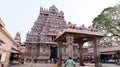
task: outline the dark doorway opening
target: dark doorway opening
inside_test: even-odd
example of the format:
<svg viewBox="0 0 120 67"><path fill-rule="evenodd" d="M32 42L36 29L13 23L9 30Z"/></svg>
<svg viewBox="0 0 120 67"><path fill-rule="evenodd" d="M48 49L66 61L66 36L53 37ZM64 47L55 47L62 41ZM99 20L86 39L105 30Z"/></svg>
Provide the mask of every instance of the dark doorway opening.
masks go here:
<svg viewBox="0 0 120 67"><path fill-rule="evenodd" d="M56 59L57 57L57 46L50 46L50 52L51 56L50 54L50 59Z"/></svg>
<svg viewBox="0 0 120 67"><path fill-rule="evenodd" d="M15 65L19 64L19 59L20 61L19 54L20 53L11 53L9 60L10 61L9 64L11 65Z"/></svg>

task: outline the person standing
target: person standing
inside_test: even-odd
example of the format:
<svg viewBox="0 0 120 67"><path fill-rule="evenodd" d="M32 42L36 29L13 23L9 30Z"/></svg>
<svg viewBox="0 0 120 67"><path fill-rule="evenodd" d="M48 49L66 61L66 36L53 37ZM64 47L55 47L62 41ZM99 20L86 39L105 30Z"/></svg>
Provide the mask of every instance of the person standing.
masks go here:
<svg viewBox="0 0 120 67"><path fill-rule="evenodd" d="M32 56L31 61L31 67L33 67L34 60Z"/></svg>
<svg viewBox="0 0 120 67"><path fill-rule="evenodd" d="M26 56L24 59L24 64L26 64Z"/></svg>
<svg viewBox="0 0 120 67"><path fill-rule="evenodd" d="M70 67L76 67L75 63L71 57L69 57L65 63L64 67L67 67L65 66Z"/></svg>

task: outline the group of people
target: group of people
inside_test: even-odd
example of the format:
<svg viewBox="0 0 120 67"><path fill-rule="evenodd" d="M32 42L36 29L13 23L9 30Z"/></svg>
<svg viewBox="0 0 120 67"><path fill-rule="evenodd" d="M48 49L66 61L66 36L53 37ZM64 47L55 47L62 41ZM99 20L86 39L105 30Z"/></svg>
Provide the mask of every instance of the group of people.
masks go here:
<svg viewBox="0 0 120 67"><path fill-rule="evenodd" d="M70 58L66 59L64 66L65 67L76 67L74 60L73 61L72 57L68 57ZM52 63L56 64L57 63L57 59L52 59L47 61L49 62L47 63ZM23 60L22 58L21 63L24 64L26 63L26 58ZM33 58L31 58L31 67L34 65L32 65L33 63Z"/></svg>
<svg viewBox="0 0 120 67"><path fill-rule="evenodd" d="M54 60L53 58L49 60L48 59L47 63L52 63L56 64L57 63L57 59L55 58Z"/></svg>

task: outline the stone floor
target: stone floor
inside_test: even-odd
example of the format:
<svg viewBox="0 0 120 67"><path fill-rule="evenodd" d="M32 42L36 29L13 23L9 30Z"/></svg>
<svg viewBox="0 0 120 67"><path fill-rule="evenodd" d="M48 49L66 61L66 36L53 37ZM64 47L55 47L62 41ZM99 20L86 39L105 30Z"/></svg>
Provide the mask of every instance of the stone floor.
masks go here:
<svg viewBox="0 0 120 67"><path fill-rule="evenodd" d="M19 65L9 66L7 67L56 67L56 65L54 64L40 64L36 63L38 64L34 63L36 64L32 64L28 63L30 64L23 64ZM102 67L120 67L120 65L112 64L102 64ZM79 66L79 64L76 64L76 67L95 67L94 64L86 64L86 66Z"/></svg>

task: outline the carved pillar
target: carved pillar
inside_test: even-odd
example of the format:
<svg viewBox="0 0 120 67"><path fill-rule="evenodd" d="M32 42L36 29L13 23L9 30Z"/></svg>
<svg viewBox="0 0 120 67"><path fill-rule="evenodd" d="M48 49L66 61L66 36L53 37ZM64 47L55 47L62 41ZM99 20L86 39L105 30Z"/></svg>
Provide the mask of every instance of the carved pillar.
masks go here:
<svg viewBox="0 0 120 67"><path fill-rule="evenodd" d="M95 63L95 67L102 67L102 65L100 61L100 55L99 48L97 44L98 38L96 37L95 36L93 40L94 46L94 57Z"/></svg>
<svg viewBox="0 0 120 67"><path fill-rule="evenodd" d="M62 67L62 42L58 42L58 62L57 67Z"/></svg>
<svg viewBox="0 0 120 67"><path fill-rule="evenodd" d="M71 35L67 35L66 38L67 43L68 47L68 56L73 58L73 36Z"/></svg>
<svg viewBox="0 0 120 67"><path fill-rule="evenodd" d="M30 44L29 43L29 48L30 56L32 56L31 49L32 45Z"/></svg>
<svg viewBox="0 0 120 67"><path fill-rule="evenodd" d="M41 44L40 47L40 53L44 52L43 51L43 44Z"/></svg>
<svg viewBox="0 0 120 67"><path fill-rule="evenodd" d="M79 61L80 59L79 65L84 66L84 64L83 61L84 63L83 58L83 50L82 46L83 48L83 43L85 42L81 41L78 43L79 49Z"/></svg>

